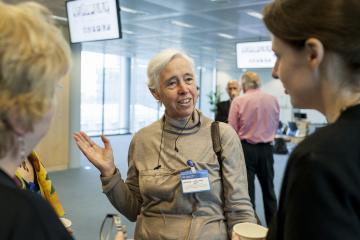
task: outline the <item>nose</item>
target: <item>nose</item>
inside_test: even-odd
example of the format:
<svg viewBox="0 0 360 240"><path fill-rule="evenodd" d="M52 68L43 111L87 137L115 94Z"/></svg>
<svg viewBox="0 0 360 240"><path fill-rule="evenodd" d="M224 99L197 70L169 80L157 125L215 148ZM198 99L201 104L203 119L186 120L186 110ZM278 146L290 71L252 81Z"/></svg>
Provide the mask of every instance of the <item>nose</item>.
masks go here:
<svg viewBox="0 0 360 240"><path fill-rule="evenodd" d="M178 86L178 93L181 94L186 94L188 92L188 88L187 84L183 81L179 81Z"/></svg>
<svg viewBox="0 0 360 240"><path fill-rule="evenodd" d="M277 60L272 70L272 77L275 79L279 79L278 70L278 63Z"/></svg>
<svg viewBox="0 0 360 240"><path fill-rule="evenodd" d="M273 67L272 72L272 76L274 79L278 79L279 78L277 74L277 73Z"/></svg>

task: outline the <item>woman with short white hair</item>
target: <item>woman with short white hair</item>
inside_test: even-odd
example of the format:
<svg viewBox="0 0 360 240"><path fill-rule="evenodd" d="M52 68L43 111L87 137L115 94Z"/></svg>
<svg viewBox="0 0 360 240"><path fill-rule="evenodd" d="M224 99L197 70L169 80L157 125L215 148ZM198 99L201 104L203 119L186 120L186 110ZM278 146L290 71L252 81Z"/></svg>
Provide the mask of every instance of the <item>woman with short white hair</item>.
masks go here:
<svg viewBox="0 0 360 240"><path fill-rule="evenodd" d="M83 132L76 133L74 137L78 146L91 162L100 170L103 190L113 205L124 215L129 219L137 222L134 239L229 239L234 224L242 222L256 222L248 194L247 186L246 169L241 144L234 130L226 124L220 122L220 130L222 151L220 164L213 149L210 126L212 121L195 108L198 95L196 84L193 62L185 53L174 49L166 49L155 56L148 65L148 85L153 97L165 106L165 115L159 120L137 132L132 139L128 155L129 165L126 182L123 181L118 170L115 166L111 146L107 138L102 137L105 147L101 148Z"/></svg>

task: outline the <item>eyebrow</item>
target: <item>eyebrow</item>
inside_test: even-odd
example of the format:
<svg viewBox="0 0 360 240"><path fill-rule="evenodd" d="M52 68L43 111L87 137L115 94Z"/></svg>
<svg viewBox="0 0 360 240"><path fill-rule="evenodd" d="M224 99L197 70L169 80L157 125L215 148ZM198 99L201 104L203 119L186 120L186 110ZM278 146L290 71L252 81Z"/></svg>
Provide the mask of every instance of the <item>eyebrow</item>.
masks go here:
<svg viewBox="0 0 360 240"><path fill-rule="evenodd" d="M177 80L177 76L172 76L166 80L164 81L167 82L168 82L175 79ZM190 73L185 73L184 75L185 77L189 76L194 77L194 74Z"/></svg>

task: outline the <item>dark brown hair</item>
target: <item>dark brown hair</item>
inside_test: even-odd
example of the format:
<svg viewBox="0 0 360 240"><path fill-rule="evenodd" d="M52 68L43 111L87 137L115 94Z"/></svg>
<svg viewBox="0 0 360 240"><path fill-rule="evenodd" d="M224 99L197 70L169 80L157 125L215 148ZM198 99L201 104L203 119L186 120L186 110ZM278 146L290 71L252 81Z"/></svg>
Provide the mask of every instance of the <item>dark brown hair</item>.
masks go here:
<svg viewBox="0 0 360 240"><path fill-rule="evenodd" d="M302 48L306 40L311 37L315 37L321 41L326 49L340 54L343 58L349 69L356 72L360 72L360 0L276 0L264 8L264 22L268 29L277 37L288 43L295 48Z"/></svg>

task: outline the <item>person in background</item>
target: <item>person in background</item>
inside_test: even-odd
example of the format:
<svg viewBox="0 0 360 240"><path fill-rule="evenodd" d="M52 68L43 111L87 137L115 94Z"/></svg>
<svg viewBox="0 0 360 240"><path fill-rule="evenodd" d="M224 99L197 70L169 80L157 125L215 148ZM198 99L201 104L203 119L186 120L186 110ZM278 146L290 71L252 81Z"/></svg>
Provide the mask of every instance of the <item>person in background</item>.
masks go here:
<svg viewBox="0 0 360 240"><path fill-rule="evenodd" d="M229 96L229 100L220 102L217 104L217 108L215 116L215 120L223 122L228 123L228 117L229 113L230 105L232 101L235 97L239 96L241 89L237 80L229 80L227 84L227 88L226 89Z"/></svg>
<svg viewBox="0 0 360 240"><path fill-rule="evenodd" d="M74 134L75 141L80 149L94 166L100 170L103 190L113 205L125 216L132 221L137 221L134 239L196 239L200 240L217 239L229 239L232 233L232 228L234 224L242 222L256 222L247 189L246 168L240 142L234 130L224 122L219 124L221 137L222 153L222 163L219 162L212 147L211 128L212 121L195 108L197 99L197 92L193 60L184 53L175 49L165 49L152 58L148 66L148 86L153 96L165 106L165 115L159 120L137 132L132 139L129 150L127 179L124 181L115 165L111 144L107 138L102 136L104 148L100 147L83 132L78 132ZM199 186L199 181L205 184Z"/></svg>
<svg viewBox="0 0 360 240"><path fill-rule="evenodd" d="M271 225L267 239L274 240L283 240L287 239L296 240L304 239L311 240L319 239L334 240L356 240L360 239L360 118L360 1L354 0L275 0L264 9L264 21L267 27L273 35L272 42L272 47L277 59L272 72L273 78L279 78L290 97L292 105L297 108L316 109L325 115L329 124L315 131L312 135L308 136L293 150L288 161L281 189L278 213Z"/></svg>
<svg viewBox="0 0 360 240"><path fill-rule="evenodd" d="M70 49L60 32L52 22L51 13L43 6L33 2L22 3L17 5L12 5L0 2L0 120L0 211L2 215L0 222L0 239L14 240L21 239L39 240L66 239L72 239L50 205L41 197L28 191L24 191L17 186L15 180L15 172L26 156L30 154L35 146L47 132L55 108L54 93L57 82L68 74L70 67Z"/></svg>
<svg viewBox="0 0 360 240"><path fill-rule="evenodd" d="M266 222L269 226L271 220L277 209L277 202L274 187L273 149L271 144L275 136L279 121L279 104L275 97L260 90L261 81L258 75L254 72L247 71L241 77L242 88L245 94L234 99L231 105L229 116L229 123L237 132L242 144L245 158L250 198L255 210L255 175L257 176L261 186L263 198Z"/></svg>

